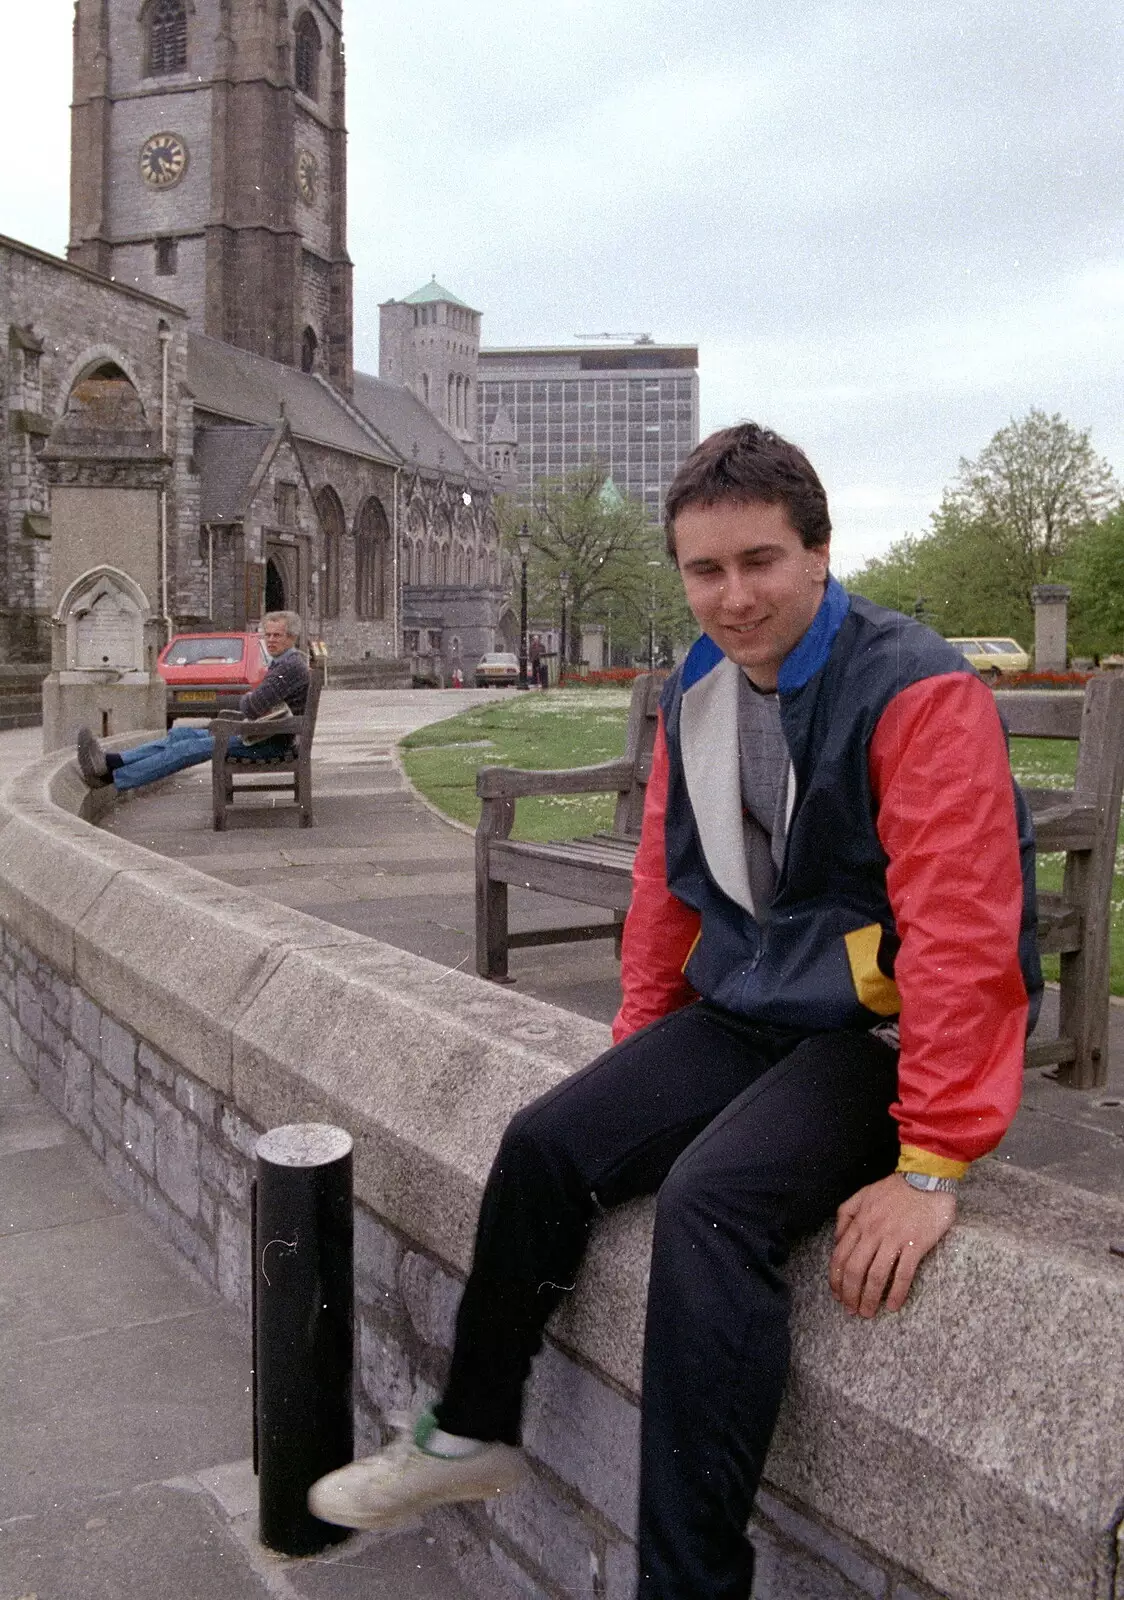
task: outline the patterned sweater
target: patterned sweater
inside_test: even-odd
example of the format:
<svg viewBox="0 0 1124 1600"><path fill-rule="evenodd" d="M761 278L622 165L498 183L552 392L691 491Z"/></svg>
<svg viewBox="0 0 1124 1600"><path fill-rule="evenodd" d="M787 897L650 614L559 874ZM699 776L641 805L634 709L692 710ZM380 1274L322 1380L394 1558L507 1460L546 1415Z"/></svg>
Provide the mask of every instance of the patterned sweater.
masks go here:
<svg viewBox="0 0 1124 1600"><path fill-rule="evenodd" d="M283 703L287 704L294 716L303 715L306 706L310 673L303 653L292 647L273 660L263 681L239 700L239 709L246 718L252 720L262 717Z"/></svg>

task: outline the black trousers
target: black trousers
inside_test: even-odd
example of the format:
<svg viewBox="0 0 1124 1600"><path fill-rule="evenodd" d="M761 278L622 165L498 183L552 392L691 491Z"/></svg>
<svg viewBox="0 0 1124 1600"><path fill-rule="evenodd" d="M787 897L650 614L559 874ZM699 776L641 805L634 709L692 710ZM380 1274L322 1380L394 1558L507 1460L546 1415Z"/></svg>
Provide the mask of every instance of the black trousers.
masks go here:
<svg viewBox="0 0 1124 1600"><path fill-rule="evenodd" d="M519 1443L522 1392L548 1317L575 1276L597 1212L640 1195L658 1193L643 1361L638 1600L747 1600L754 1559L744 1531L773 1431L789 1361L788 1292L782 1273L793 1239L820 1226L844 1199L896 1166L899 1138L888 1108L897 1095L897 1053L867 1033L801 1035L751 1025L700 1002L639 1032L519 1112L505 1131L482 1201L473 1266L460 1306L450 1375L436 1415L441 1428L473 1438Z"/></svg>

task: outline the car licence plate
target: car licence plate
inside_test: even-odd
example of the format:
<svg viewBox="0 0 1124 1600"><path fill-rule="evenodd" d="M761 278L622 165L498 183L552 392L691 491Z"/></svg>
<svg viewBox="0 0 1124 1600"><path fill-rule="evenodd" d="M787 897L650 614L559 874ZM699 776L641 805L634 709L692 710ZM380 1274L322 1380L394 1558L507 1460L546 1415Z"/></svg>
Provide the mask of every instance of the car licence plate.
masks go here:
<svg viewBox="0 0 1124 1600"><path fill-rule="evenodd" d="M175 701L180 702L188 701L193 702L203 702L214 701L217 692L213 690L183 690L175 692Z"/></svg>

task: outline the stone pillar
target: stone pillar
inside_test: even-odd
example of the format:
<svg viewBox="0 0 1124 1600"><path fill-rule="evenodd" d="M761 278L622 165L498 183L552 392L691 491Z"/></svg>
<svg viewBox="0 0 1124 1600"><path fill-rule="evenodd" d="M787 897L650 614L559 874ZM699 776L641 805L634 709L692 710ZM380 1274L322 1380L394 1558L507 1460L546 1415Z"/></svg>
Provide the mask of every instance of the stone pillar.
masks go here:
<svg viewBox="0 0 1124 1600"><path fill-rule="evenodd" d="M1062 584L1042 584L1032 587L1032 598L1035 608L1035 632L1034 665L1036 671L1065 671L1067 663L1067 605L1071 591L1069 586Z"/></svg>

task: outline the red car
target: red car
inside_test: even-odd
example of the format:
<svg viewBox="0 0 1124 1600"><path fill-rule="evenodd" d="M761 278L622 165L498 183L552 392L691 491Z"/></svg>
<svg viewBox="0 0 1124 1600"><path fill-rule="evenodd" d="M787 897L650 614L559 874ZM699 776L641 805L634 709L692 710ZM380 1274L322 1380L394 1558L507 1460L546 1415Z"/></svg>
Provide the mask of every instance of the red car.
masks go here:
<svg viewBox="0 0 1124 1600"><path fill-rule="evenodd" d="M167 687L167 727L171 727L177 717L214 717L222 709L237 709L238 698L260 683L268 668L263 642L259 633L182 633L174 635L158 657L157 668Z"/></svg>

